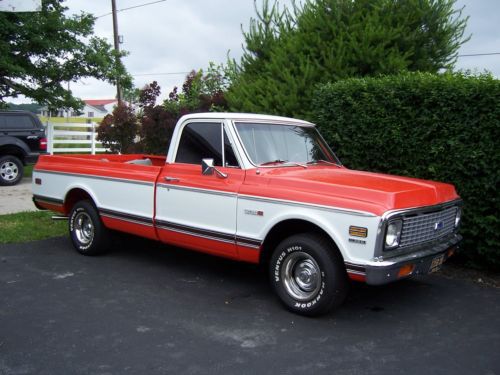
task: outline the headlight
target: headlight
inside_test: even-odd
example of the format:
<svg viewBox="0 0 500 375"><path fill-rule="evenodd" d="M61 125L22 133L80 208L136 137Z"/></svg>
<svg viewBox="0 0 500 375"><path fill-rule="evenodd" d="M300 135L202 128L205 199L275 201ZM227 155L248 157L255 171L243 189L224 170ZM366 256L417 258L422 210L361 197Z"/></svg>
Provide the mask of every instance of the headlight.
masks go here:
<svg viewBox="0 0 500 375"><path fill-rule="evenodd" d="M391 249L396 247L399 246L402 226L402 221L400 220L394 220L389 223L387 227L386 235L385 240L385 248L387 249Z"/></svg>
<svg viewBox="0 0 500 375"><path fill-rule="evenodd" d="M455 228L458 228L460 224L461 220L461 208L459 207L457 207L456 215L455 220Z"/></svg>

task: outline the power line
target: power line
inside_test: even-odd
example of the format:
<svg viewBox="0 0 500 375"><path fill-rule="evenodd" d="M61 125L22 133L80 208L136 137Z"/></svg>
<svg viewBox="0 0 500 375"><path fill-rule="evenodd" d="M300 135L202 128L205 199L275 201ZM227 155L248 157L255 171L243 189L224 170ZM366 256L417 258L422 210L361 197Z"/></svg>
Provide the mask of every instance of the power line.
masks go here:
<svg viewBox="0 0 500 375"><path fill-rule="evenodd" d="M459 55L456 57L466 57L483 56L500 55L500 52L494 52L490 53L485 53L469 54L465 54Z"/></svg>
<svg viewBox="0 0 500 375"><path fill-rule="evenodd" d="M132 9L143 7L159 3L167 1L168 0L156 0L158 1L154 1L146 3L140 4L133 6L117 10L117 12L120 12ZM104 17L112 14L114 12L111 12L95 17L96 19Z"/></svg>
<svg viewBox="0 0 500 375"><path fill-rule="evenodd" d="M137 74L133 74L131 75L135 77L144 76L148 76L167 75L185 75L191 73L189 72L163 72L159 73L145 73Z"/></svg>

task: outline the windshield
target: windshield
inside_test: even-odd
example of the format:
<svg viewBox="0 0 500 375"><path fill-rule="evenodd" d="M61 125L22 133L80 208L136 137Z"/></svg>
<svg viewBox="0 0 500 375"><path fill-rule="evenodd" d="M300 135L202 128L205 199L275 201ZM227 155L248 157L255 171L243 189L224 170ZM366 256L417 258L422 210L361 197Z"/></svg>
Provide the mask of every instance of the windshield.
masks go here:
<svg viewBox="0 0 500 375"><path fill-rule="evenodd" d="M334 163L340 165L340 163L336 157L326 144L318 132L314 127L304 127L292 125L253 123L236 123L237 130L247 152L249 157L255 165L268 165L274 163L301 163L305 164L310 163L325 162Z"/></svg>

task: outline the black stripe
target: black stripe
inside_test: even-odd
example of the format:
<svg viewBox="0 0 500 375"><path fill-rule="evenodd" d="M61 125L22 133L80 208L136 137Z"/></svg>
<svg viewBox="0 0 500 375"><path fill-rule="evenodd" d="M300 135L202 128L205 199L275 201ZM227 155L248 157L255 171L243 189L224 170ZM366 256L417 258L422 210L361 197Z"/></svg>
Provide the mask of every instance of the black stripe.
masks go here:
<svg viewBox="0 0 500 375"><path fill-rule="evenodd" d="M224 233L203 229L193 227L170 222L158 220L156 220L156 224L158 227L162 227L166 229L175 229L196 234L217 238L225 240L233 241L235 240L235 236L231 234Z"/></svg>
<svg viewBox="0 0 500 375"><path fill-rule="evenodd" d="M116 211L107 209L100 208L99 211L101 215L105 216L109 216L121 219L128 221L131 221L150 225L154 224L152 218L145 217Z"/></svg>
<svg viewBox="0 0 500 375"><path fill-rule="evenodd" d="M155 224L157 227L169 230L175 230L183 232L187 234L191 234L197 236L204 237L216 240L227 242L237 242L243 245L248 245L254 247L260 247L262 243L260 240L243 237L236 236L232 234L225 233L183 225L166 221L156 220Z"/></svg>
<svg viewBox="0 0 500 375"><path fill-rule="evenodd" d="M238 243L246 244L260 247L262 243L262 241L260 240L244 237L236 236L235 238Z"/></svg>
<svg viewBox="0 0 500 375"><path fill-rule="evenodd" d="M64 201L60 199L43 196L38 195L34 195L33 198L34 199L38 201L46 203L62 205L64 202Z"/></svg>

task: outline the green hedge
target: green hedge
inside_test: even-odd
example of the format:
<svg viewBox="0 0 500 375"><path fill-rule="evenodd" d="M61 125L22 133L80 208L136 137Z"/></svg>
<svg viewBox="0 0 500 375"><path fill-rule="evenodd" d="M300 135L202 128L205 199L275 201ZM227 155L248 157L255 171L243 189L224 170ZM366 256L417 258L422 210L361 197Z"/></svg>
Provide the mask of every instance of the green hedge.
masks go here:
<svg viewBox="0 0 500 375"><path fill-rule="evenodd" d="M464 201L464 212L461 232L465 239L461 253L475 263L495 269L500 269L499 181L500 167L500 81L488 75L449 74L435 75L424 73L407 73L400 75L376 78L350 79L322 86L317 90L314 106L315 121L328 142L334 149L345 165L350 168L410 176L446 182L454 184Z"/></svg>

